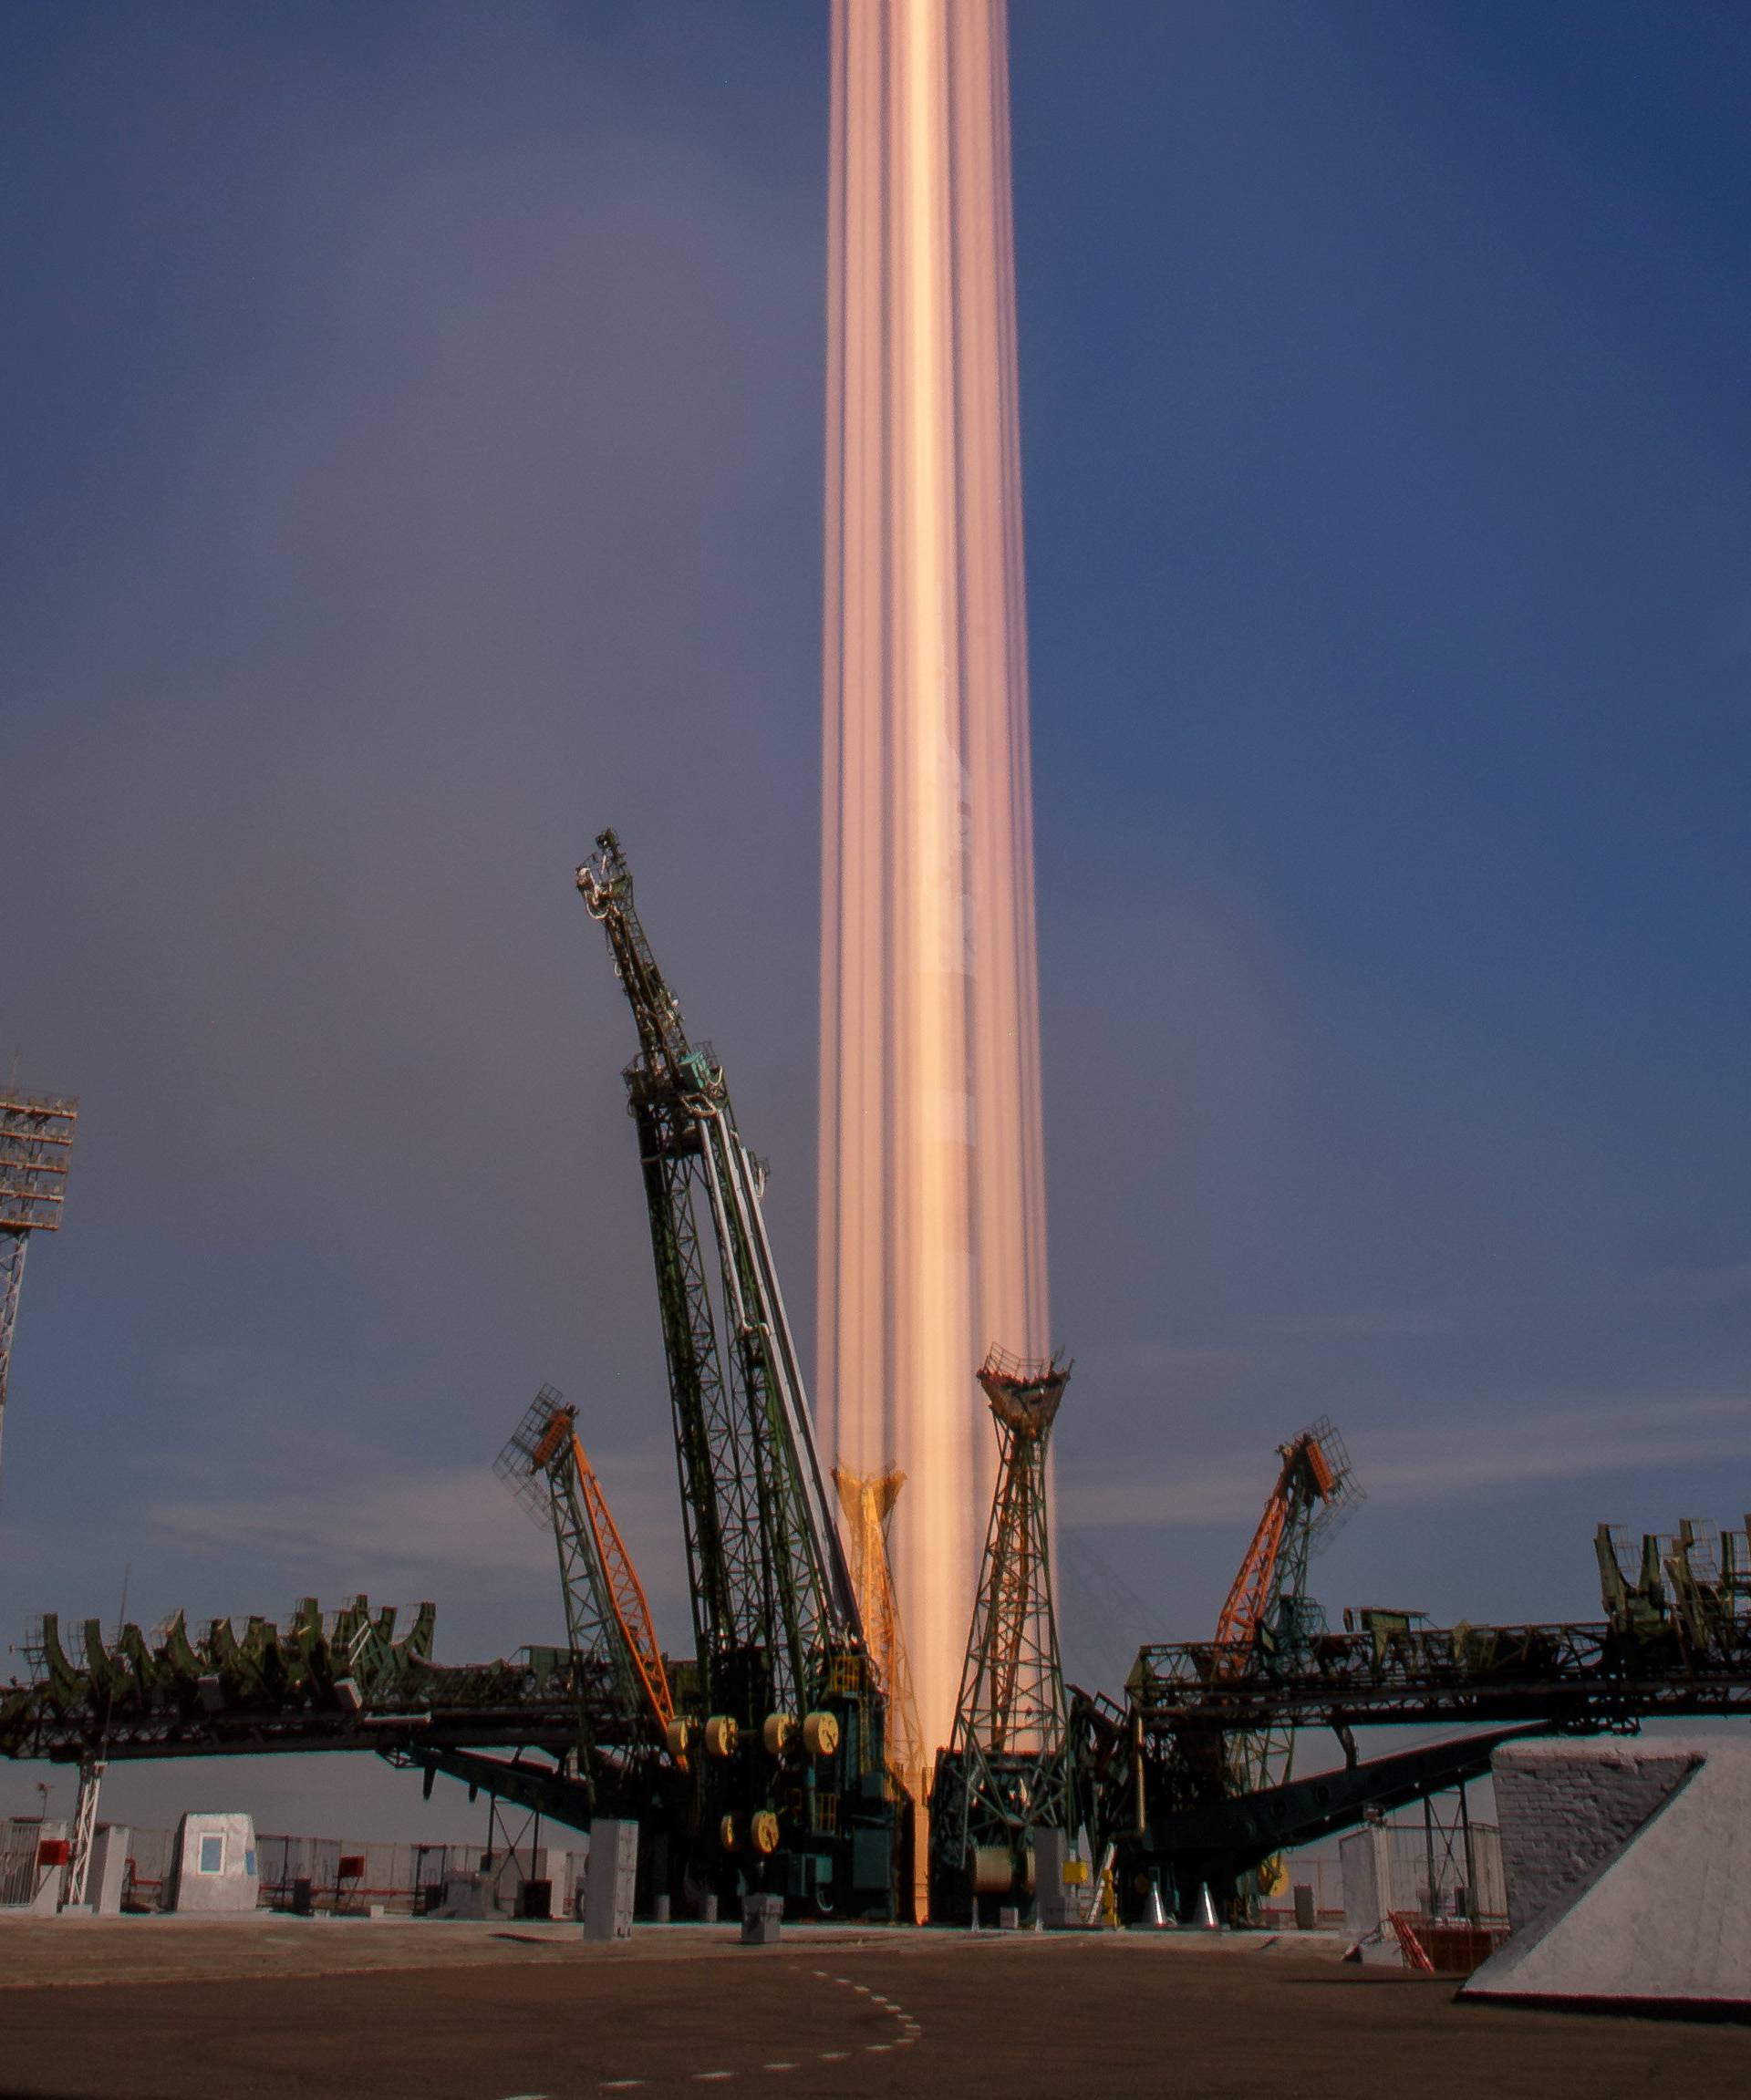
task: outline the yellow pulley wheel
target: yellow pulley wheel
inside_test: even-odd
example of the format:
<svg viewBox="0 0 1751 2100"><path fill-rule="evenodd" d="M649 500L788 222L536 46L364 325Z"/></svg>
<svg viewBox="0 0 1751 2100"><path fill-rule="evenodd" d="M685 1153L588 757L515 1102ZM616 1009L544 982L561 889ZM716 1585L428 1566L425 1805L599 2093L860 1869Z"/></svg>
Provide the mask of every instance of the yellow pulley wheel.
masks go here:
<svg viewBox="0 0 1751 2100"><path fill-rule="evenodd" d="M734 1755L738 1745L739 1733L737 1721L733 1715L718 1714L709 1717L705 1723L703 1733L704 1743L708 1755L714 1759L727 1759Z"/></svg>

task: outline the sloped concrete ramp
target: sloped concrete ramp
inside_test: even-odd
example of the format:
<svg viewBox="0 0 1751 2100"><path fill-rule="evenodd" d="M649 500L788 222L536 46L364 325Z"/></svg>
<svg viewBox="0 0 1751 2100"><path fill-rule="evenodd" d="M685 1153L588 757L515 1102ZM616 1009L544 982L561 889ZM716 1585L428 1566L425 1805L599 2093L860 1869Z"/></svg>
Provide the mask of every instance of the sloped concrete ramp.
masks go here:
<svg viewBox="0 0 1751 2100"><path fill-rule="evenodd" d="M1464 1986L1463 1997L1493 2002L1751 2017L1751 1741L1722 1736L1624 1743L1548 1741L1504 1746L1493 1759L1512 1933L1509 1940Z"/></svg>

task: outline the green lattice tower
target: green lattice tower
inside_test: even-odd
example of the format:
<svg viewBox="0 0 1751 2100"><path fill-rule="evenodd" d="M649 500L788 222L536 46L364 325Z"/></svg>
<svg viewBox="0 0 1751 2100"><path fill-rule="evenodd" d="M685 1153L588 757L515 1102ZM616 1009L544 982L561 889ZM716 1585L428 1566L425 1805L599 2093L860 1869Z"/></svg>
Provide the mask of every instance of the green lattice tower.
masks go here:
<svg viewBox="0 0 1751 2100"><path fill-rule="evenodd" d="M556 1547L568 1642L574 1653L592 1660L610 1674L616 1703L628 1722L641 1721L643 1706L633 1668L617 1632L607 1577L582 1508L572 1455L571 1428L575 1411L565 1406L559 1390L544 1384L495 1462L494 1470L534 1516L553 1533ZM579 1742L581 1754L591 1747L586 1740Z"/></svg>
<svg viewBox="0 0 1751 2100"><path fill-rule="evenodd" d="M722 1898L751 1884L822 1912L892 1915L894 1808L885 1764L886 1703L870 1660L857 1598L816 1447L807 1395L762 1212L765 1170L740 1134L724 1072L709 1045L690 1040L634 909L631 874L614 833L604 832L576 883L592 916L602 925L637 1026L640 1051L625 1074L644 1183L676 1439L696 1646L693 1667L676 1681L680 1721L701 1729L686 1873L709 1878Z"/></svg>
<svg viewBox="0 0 1751 2100"><path fill-rule="evenodd" d="M663 979L634 906L631 873L615 833L606 831L576 881L591 914L603 926L638 1031L639 1054L625 1073L644 1176L676 1433L702 1704L758 1731L773 1713L799 1716L826 1695L837 1660L863 1654L863 1629L846 1557L825 1489L800 1366L763 1218L764 1170L741 1138L724 1074L709 1045L689 1040L679 1004Z"/></svg>

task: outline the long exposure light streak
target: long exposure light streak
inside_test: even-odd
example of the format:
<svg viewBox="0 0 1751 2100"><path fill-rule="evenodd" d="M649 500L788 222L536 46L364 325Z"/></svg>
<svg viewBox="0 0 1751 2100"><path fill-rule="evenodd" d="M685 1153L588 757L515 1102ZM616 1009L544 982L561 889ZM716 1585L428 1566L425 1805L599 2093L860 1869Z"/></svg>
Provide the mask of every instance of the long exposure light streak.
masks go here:
<svg viewBox="0 0 1751 2100"><path fill-rule="evenodd" d="M826 549L818 1393L828 1450L863 1473L897 1464L909 1478L894 1516L893 1564L927 1745L948 1742L994 1457L972 1373L992 1342L1033 1357L1049 1352L1005 19L1002 0L835 0L833 19Z"/></svg>

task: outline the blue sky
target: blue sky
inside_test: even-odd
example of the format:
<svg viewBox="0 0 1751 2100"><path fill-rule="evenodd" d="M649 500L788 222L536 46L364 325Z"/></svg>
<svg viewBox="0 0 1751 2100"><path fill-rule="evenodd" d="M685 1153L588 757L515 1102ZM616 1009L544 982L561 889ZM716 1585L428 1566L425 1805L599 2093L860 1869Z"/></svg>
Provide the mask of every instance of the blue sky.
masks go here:
<svg viewBox="0 0 1751 2100"><path fill-rule="evenodd" d="M0 1481L0 1641L44 1609L140 1616L284 1610L302 1593L439 1599L440 1650L461 1660L557 1632L549 1554L489 1464L544 1379L574 1398L671 1641L686 1637L673 1475L638 1179L618 1083L630 1026L569 874L602 822L622 830L658 951L773 1167L773 1230L805 1325L813 1251L825 129L825 16L814 5L134 10L71 4L1 22L1 435L0 1045L26 1081L85 1099L67 1231L32 1253ZM1055 6L1017 0L1011 53L1054 1321L1078 1365L1058 1438L1071 1665L1111 1685L1135 1643L1208 1627L1288 1434L1331 1413L1371 1496L1317 1568L1321 1595L1481 1619L1590 1615L1593 1523L1741 1522L1751 1495L1751 1232L1746 1226L1751 440L1744 373L1751 203L1742 109L1751 26L1736 7ZM334 1804L296 1767L224 1775L269 1826L308 1826ZM387 1835L428 1833L454 1812L349 1768L339 1798ZM119 1780L142 1820L188 1791L176 1769ZM0 1776L0 1810L35 1799L24 1770Z"/></svg>

